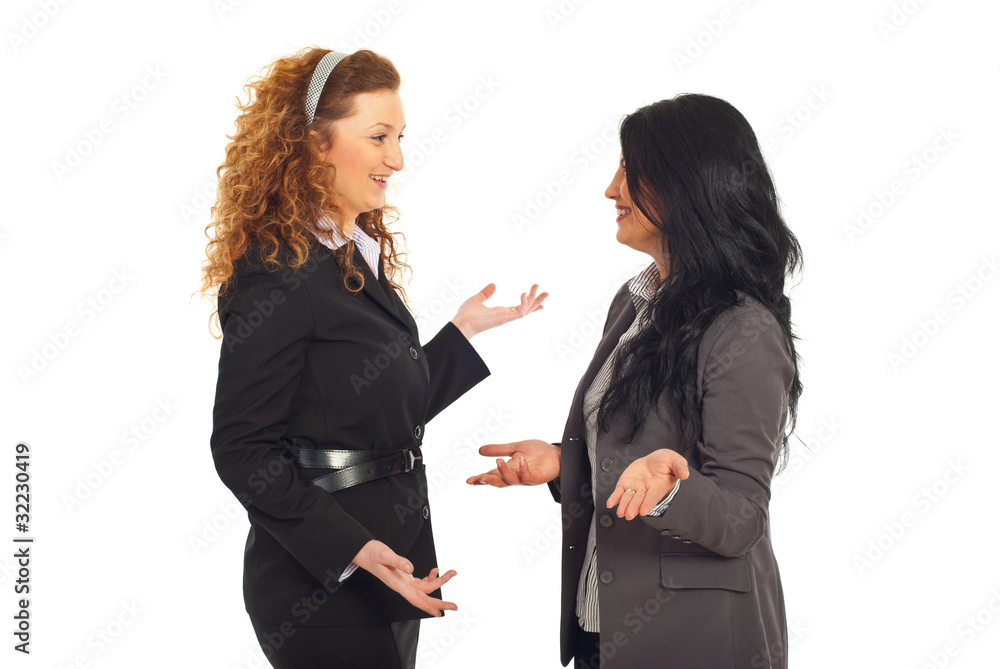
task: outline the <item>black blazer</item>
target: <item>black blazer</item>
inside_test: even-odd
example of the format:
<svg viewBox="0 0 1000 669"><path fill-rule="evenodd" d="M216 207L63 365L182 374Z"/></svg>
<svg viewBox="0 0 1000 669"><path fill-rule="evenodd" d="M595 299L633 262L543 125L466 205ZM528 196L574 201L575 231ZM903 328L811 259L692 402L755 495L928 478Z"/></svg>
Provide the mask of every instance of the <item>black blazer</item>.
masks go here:
<svg viewBox="0 0 1000 669"><path fill-rule="evenodd" d="M223 335L210 445L218 474L246 508L250 522L244 561L244 599L251 618L264 623L310 626L368 625L428 617L361 568L340 584L337 580L359 550L373 537L413 562L415 576L424 576L436 564L424 467L331 493L305 482L305 474L320 475L324 470L300 470L283 454L282 439L293 439L301 448L393 450L422 444L426 423L490 372L459 329L449 322L425 345L420 345L414 320L381 271L376 278L356 247L352 261L365 273L364 289L355 294L345 289L334 252L316 242L305 265L289 270L290 251L282 246L278 259L286 269L267 269L256 246L237 262L235 286L218 302Z"/></svg>
<svg viewBox="0 0 1000 669"><path fill-rule="evenodd" d="M629 445L614 433L599 432L596 442L598 522L596 527L602 669L661 666L688 669L777 669L787 667L787 632L781 583L770 540L769 515L770 484L782 440L795 364L777 320L759 303L745 295L740 303L720 315L708 328L699 346L697 387L702 397L702 434L694 448L681 448L679 410L670 392L665 392L647 418L644 429ZM563 527L561 621L561 658L564 665L570 661L579 628L575 613L576 597L594 506L583 418L583 397L600 368L637 315L626 283L614 297L598 348L575 393L563 434L560 485L549 487L562 506ZM623 520L605 505L624 469L638 458L660 448L673 448L688 460L690 473L662 516Z"/></svg>

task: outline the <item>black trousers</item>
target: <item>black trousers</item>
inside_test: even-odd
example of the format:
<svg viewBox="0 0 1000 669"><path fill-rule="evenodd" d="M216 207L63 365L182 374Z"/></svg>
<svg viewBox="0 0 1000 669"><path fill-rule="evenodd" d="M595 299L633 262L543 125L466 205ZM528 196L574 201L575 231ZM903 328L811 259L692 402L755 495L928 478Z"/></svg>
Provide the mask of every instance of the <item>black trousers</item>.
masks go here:
<svg viewBox="0 0 1000 669"><path fill-rule="evenodd" d="M574 669L599 669L600 665L600 633L586 632L582 628L578 632L576 646L574 656Z"/></svg>
<svg viewBox="0 0 1000 669"><path fill-rule="evenodd" d="M271 625L251 620L256 636L266 657L275 669L414 669L420 620L401 621L383 625L344 627L300 627Z"/></svg>

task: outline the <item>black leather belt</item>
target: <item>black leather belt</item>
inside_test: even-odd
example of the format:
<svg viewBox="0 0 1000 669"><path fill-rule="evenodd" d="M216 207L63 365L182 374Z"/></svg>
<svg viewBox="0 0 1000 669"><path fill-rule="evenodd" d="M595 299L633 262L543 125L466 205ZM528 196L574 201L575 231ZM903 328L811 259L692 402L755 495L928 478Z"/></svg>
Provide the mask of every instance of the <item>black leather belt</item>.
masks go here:
<svg viewBox="0 0 1000 669"><path fill-rule="evenodd" d="M396 474L412 471L422 464L422 453L419 446L393 451L347 450L324 450L308 448L299 448L285 441L284 446L297 466L305 468L326 469L335 470L311 480L310 482L331 493L356 485Z"/></svg>

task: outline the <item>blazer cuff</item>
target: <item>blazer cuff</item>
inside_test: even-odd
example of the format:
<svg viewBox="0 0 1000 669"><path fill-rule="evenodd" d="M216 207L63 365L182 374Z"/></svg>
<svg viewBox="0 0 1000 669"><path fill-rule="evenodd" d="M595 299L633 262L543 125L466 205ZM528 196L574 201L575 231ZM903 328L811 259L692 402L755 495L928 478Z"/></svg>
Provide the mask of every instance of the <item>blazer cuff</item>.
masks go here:
<svg viewBox="0 0 1000 669"><path fill-rule="evenodd" d="M556 503L561 503L561 476L554 479L547 484L553 498ZM561 448L561 442L553 442L552 445Z"/></svg>
<svg viewBox="0 0 1000 669"><path fill-rule="evenodd" d="M339 576L338 582L342 582L346 580L358 567L358 565L352 561L348 567L344 571L340 577Z"/></svg>
<svg viewBox="0 0 1000 669"><path fill-rule="evenodd" d="M428 361L431 384L431 389L426 418L427 422L481 381L490 375L490 370L469 341L454 324L448 321L432 339L422 346Z"/></svg>
<svg viewBox="0 0 1000 669"><path fill-rule="evenodd" d="M681 480L677 480L673 489L667 496L650 511L647 515L657 517L662 516L663 514L669 506L680 487L682 482Z"/></svg>

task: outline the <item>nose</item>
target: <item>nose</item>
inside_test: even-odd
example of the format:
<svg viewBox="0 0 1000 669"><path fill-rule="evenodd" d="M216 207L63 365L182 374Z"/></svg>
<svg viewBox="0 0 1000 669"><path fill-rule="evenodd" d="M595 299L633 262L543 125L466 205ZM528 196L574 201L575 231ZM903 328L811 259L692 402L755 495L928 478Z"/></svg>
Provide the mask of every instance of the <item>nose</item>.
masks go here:
<svg viewBox="0 0 1000 669"><path fill-rule="evenodd" d="M619 166L610 183L605 192L606 198L613 200L621 196L621 183L624 176L624 169L620 166Z"/></svg>
<svg viewBox="0 0 1000 669"><path fill-rule="evenodd" d="M384 159L384 163L390 168L395 171L399 171L403 169L404 163L404 159L400 143L398 140L393 142Z"/></svg>

